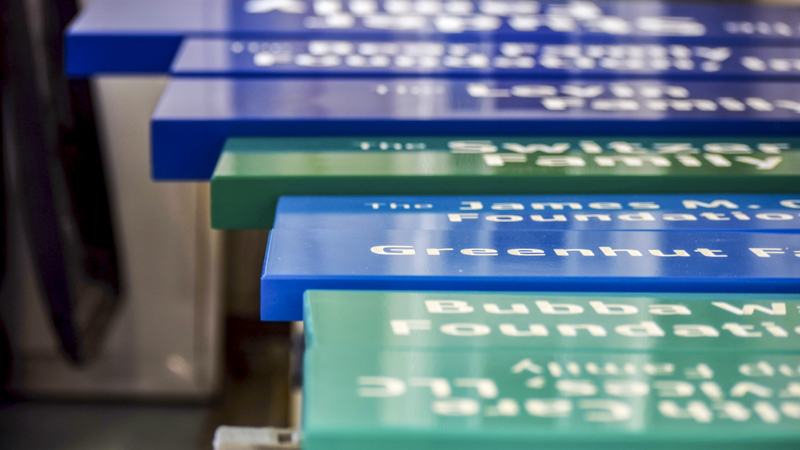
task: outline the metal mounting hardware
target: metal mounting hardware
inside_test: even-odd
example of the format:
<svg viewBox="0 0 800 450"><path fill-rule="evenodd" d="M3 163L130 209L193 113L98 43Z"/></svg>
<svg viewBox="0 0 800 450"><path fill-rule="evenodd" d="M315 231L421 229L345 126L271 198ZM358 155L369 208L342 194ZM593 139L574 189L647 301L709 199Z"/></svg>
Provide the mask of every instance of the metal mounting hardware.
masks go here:
<svg viewBox="0 0 800 450"><path fill-rule="evenodd" d="M251 427L221 426L217 428L214 437L213 446L214 450L298 450L300 447L300 434L299 430L294 429L263 427Z"/></svg>

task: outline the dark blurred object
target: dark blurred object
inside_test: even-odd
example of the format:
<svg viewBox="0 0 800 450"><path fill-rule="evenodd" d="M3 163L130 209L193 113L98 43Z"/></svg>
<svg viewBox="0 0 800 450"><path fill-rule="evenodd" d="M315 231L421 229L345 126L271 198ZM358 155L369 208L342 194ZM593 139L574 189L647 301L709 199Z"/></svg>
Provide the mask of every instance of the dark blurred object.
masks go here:
<svg viewBox="0 0 800 450"><path fill-rule="evenodd" d="M10 373L11 357L10 347L7 334L2 320L0 320L0 401L4 397L7 390L7 384Z"/></svg>
<svg viewBox="0 0 800 450"><path fill-rule="evenodd" d="M37 11L43 20L42 48L35 47L23 0L3 0L0 14L4 47L2 96L8 147L13 155L10 181L12 193L19 196L41 288L50 309L52 322L60 339L62 350L69 360L77 364L87 361L98 351L113 312L119 304L120 280L101 156L87 80L68 80L63 73L63 29L77 11L75 1L43 1ZM43 52L45 63L37 65L36 56Z"/></svg>
<svg viewBox="0 0 800 450"><path fill-rule="evenodd" d="M5 189L5 170L4 157L5 153L4 114L4 105L2 93L2 86L4 86L4 78L5 70L0 70L0 249L2 257L0 257L0 289L5 281L6 272L7 246L7 228L6 224L7 220ZM2 319L0 319L0 400L4 397L7 390L7 382L10 375L11 353L6 330ZM4 35L0 35L0 61L5 61L6 49L5 51L6 42ZM1 7L0 14L5 13L5 7Z"/></svg>
<svg viewBox="0 0 800 450"><path fill-rule="evenodd" d="M304 355L306 347L305 345L304 322L293 322L291 326L291 331L290 342L291 348L290 371L290 381L292 389L302 389L303 381Z"/></svg>
<svg viewBox="0 0 800 450"><path fill-rule="evenodd" d="M269 230L225 230L225 237L225 278L226 282L224 287L225 307L229 314L242 318L260 320L260 277L269 234Z"/></svg>
<svg viewBox="0 0 800 450"><path fill-rule="evenodd" d="M212 413L208 416L200 442L211 442L216 428L221 425L229 425L253 427L286 427L290 425L288 398L290 393L289 367L291 350L289 341L290 325L286 322L263 322L258 318L230 315L226 317L225 335L225 377L224 386Z"/></svg>
<svg viewBox="0 0 800 450"><path fill-rule="evenodd" d="M6 137L4 132L5 116L5 104L3 100L2 88L5 84L5 72L4 67L0 64L0 249L2 252L2 257L0 257L0 287L2 287L6 275L7 241L7 211L5 179L5 165L4 161L5 149L5 141ZM6 40L3 32L0 36L0 63L6 60ZM0 15L5 11L5 6L0 6Z"/></svg>

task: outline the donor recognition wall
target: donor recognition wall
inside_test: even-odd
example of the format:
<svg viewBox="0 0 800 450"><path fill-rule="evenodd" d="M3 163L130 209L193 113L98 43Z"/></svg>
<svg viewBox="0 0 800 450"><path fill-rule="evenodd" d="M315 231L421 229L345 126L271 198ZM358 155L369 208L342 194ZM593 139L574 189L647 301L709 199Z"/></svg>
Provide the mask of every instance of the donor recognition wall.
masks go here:
<svg viewBox="0 0 800 450"><path fill-rule="evenodd" d="M800 449L800 87L800 8L788 5L621 1L437 0L95 0L68 28L66 69L76 77L108 73L164 73L171 78L151 119L153 178L159 181L210 181L212 226L222 229L271 229L260 282L263 321L305 321L302 446L310 450L435 448L440 449L673 449L682 445L734 449Z"/></svg>

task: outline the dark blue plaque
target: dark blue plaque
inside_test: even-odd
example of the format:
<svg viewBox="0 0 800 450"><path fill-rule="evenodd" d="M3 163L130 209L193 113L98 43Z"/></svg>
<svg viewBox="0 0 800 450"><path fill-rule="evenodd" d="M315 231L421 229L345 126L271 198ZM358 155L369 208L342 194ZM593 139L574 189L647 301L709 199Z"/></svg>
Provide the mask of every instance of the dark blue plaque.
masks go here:
<svg viewBox="0 0 800 450"><path fill-rule="evenodd" d="M699 4L640 1L596 2L585 1L421 0L96 0L88 5L67 32L67 69L71 74L84 75L100 72L166 72L183 37L224 37L261 40L265 39L432 40L472 42L503 41L570 42L647 42L704 45L772 45L795 44L800 36L800 10L787 6Z"/></svg>
<svg viewBox="0 0 800 450"><path fill-rule="evenodd" d="M800 84L771 82L668 82L652 80L523 79L355 78L258 79L182 78L169 83L152 118L153 174L156 179L209 179L226 138L234 136L347 136L524 135L648 136L658 135L798 135L800 131Z"/></svg>
<svg viewBox="0 0 800 450"><path fill-rule="evenodd" d="M800 293L800 235L787 233L700 232L596 231L590 232L558 231L474 231L344 230L293 230L277 229L271 231L261 282L263 320L302 320L302 292L308 289L509 291L654 292L693 292Z"/></svg>
<svg viewBox="0 0 800 450"><path fill-rule="evenodd" d="M524 42L497 42L463 43L428 41L383 42L379 41L318 40L291 41L245 40L214 38L191 38L184 41L171 68L172 75L195 76L428 76L580 77L642 77L696 79L795 79L800 77L800 49L793 47L736 47L669 44L555 44Z"/></svg>
<svg viewBox="0 0 800 450"><path fill-rule="evenodd" d="M274 229L315 229L487 230L508 231L539 230L612 231L638 230L659 231L800 231L800 196L792 195L689 194L685 195L548 195L502 196L284 196L278 202Z"/></svg>

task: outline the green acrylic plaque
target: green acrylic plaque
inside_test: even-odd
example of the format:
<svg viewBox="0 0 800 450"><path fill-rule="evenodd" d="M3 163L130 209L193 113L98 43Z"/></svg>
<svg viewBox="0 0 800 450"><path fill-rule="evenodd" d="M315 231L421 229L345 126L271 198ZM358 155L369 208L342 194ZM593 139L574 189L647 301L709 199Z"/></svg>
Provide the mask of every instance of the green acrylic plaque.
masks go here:
<svg viewBox="0 0 800 450"><path fill-rule="evenodd" d="M401 138L234 138L227 141L211 181L212 227L224 229L267 229L272 227L277 200L280 195L480 195L505 194L657 193L800 193L800 138L675 138L535 138L525 137L447 138L422 137L417 139Z"/></svg>
<svg viewBox="0 0 800 450"><path fill-rule="evenodd" d="M696 352L677 354L645 353L598 353L530 351L490 352L433 352L391 351L367 352L356 348L311 350L305 360L303 443L304 450L481 450L490 449L519 450L674 450L680 448L727 450L795 450L800 447L800 356L794 355L719 354Z"/></svg>
<svg viewBox="0 0 800 450"><path fill-rule="evenodd" d="M383 350L417 350L499 351L503 350L626 351L683 353L688 350L740 354L749 353L792 352L800 355L800 294L713 294L539 293L400 292L380 291L312 291L306 291L304 302L307 344L312 349L359 347L372 351Z"/></svg>

